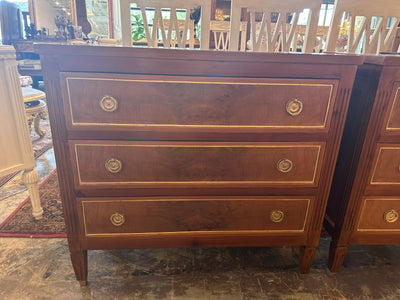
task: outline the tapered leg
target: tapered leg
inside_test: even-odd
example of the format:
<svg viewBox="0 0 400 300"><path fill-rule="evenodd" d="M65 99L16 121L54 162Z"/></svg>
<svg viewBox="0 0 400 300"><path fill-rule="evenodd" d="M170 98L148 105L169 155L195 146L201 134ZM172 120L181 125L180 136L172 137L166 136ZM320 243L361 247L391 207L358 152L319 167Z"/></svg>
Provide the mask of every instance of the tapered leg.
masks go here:
<svg viewBox="0 0 400 300"><path fill-rule="evenodd" d="M29 170L25 170L22 175L22 180L27 187L31 199L32 207L32 215L38 220L42 218L43 210L41 206L39 194L38 184L39 176L37 171L33 169Z"/></svg>
<svg viewBox="0 0 400 300"><path fill-rule="evenodd" d="M82 286L86 285L87 283L88 268L87 261L87 251L85 250L83 251L75 252L71 252L71 259L75 274L77 279L81 285Z"/></svg>
<svg viewBox="0 0 400 300"><path fill-rule="evenodd" d="M41 137L43 137L45 135L45 131L40 128L40 124L41 118L39 114L35 117L34 122L34 128L36 133Z"/></svg>
<svg viewBox="0 0 400 300"><path fill-rule="evenodd" d="M331 241L329 254L328 267L329 269L332 274L336 274L339 270L342 265L343 262L348 250L348 246L338 246L336 242L335 241Z"/></svg>
<svg viewBox="0 0 400 300"><path fill-rule="evenodd" d="M300 248L300 258L299 265L300 273L303 274L307 274L310 272L311 268L316 252L316 247L312 247L302 246Z"/></svg>

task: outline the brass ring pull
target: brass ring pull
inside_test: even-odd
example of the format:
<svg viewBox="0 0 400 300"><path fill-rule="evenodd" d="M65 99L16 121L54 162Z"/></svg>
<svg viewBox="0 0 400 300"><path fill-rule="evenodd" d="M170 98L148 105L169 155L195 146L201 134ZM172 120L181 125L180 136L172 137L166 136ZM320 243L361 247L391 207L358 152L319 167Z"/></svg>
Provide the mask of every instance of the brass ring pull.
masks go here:
<svg viewBox="0 0 400 300"><path fill-rule="evenodd" d="M121 171L122 167L122 162L118 159L114 158L110 158L105 162L105 166L106 170L112 173L117 173Z"/></svg>
<svg viewBox="0 0 400 300"><path fill-rule="evenodd" d="M104 95L100 100L100 105L102 110L106 112L112 112L118 109L118 101L113 97L108 95Z"/></svg>
<svg viewBox="0 0 400 300"><path fill-rule="evenodd" d="M124 224L125 222L125 216L121 213L116 212L111 215L110 218L111 223L115 226L120 226Z"/></svg>
<svg viewBox="0 0 400 300"><path fill-rule="evenodd" d="M282 222L284 218L284 214L283 211L279 210L273 210L270 215L270 217L271 221L277 223Z"/></svg>
<svg viewBox="0 0 400 300"><path fill-rule="evenodd" d="M292 170L293 164L291 160L284 158L282 159L280 159L277 163L277 170L283 173L286 173Z"/></svg>
<svg viewBox="0 0 400 300"><path fill-rule="evenodd" d="M290 99L286 104L286 110L289 115L294 116L299 115L301 112L303 108L303 104L300 100L296 99Z"/></svg>
<svg viewBox="0 0 400 300"><path fill-rule="evenodd" d="M384 213L383 218L386 222L391 223L396 222L398 220L399 216L398 212L392 208Z"/></svg>

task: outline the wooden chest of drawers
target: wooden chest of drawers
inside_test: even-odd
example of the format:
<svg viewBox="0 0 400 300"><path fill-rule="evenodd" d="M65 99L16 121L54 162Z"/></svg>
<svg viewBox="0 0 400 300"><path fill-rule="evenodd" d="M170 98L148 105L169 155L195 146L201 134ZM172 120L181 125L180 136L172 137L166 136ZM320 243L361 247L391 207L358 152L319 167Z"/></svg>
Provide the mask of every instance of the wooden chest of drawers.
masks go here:
<svg viewBox="0 0 400 300"><path fill-rule="evenodd" d="M400 107L400 56L372 56L366 58L364 65L360 66L356 78L341 146L327 209L326 227L333 237L330 250L329 265L330 272L337 273L347 252L348 244L398 244L400 240L400 223L398 219L400 210L400 119L399 115Z"/></svg>
<svg viewBox="0 0 400 300"><path fill-rule="evenodd" d="M86 250L119 248L301 245L300 272L309 272L318 242L356 67L363 59L356 56L275 54L169 50L38 45L43 66L58 169L72 261L78 280L85 282L87 278Z"/></svg>

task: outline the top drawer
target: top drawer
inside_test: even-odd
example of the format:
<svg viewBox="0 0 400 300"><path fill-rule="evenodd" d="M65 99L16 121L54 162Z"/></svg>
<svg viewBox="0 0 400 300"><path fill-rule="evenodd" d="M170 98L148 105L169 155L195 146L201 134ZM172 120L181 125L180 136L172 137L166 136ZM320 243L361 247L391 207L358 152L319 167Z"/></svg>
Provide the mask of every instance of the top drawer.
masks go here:
<svg viewBox="0 0 400 300"><path fill-rule="evenodd" d="M387 132L392 133L398 134L400 131L400 113L399 115L400 109L400 82L396 82L392 91L392 93L390 96L390 104L389 109L388 116L385 129Z"/></svg>
<svg viewBox="0 0 400 300"><path fill-rule="evenodd" d="M296 132L303 131L328 130L333 108L338 81L330 80L283 79L259 78L239 78L162 76L109 74L79 73L61 73L64 102L67 114L67 125L69 129L89 129L101 126L102 130L116 130L120 127L141 130L169 130L174 129L194 131L211 129L221 131L258 131L279 130Z"/></svg>

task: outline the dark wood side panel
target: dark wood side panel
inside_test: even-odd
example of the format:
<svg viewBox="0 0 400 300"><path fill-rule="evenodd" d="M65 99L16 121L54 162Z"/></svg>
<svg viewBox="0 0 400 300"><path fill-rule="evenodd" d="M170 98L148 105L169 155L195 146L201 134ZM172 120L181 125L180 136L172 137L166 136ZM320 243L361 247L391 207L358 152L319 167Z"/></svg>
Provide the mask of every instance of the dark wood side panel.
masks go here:
<svg viewBox="0 0 400 300"><path fill-rule="evenodd" d="M79 223L79 213L75 201L75 193L73 189L73 174L70 161L65 158L70 156L68 145L66 142L67 138L67 130L65 126L65 116L63 108L62 98L59 93L60 89L60 83L58 79L58 60L52 56L48 56L40 59L44 67L43 72L45 82L48 107L50 121L57 169L60 192L63 204L63 208L70 252L73 253L82 252L83 247L79 240L79 234L80 230ZM80 274L86 274L87 270L81 270ZM78 256L72 256L73 260ZM80 273L76 273L78 277ZM85 260L81 257L83 259L77 261Z"/></svg>
<svg viewBox="0 0 400 300"><path fill-rule="evenodd" d="M341 142L328 202L326 214L330 222L326 222L324 227L333 235L334 224L338 224L340 229L344 216L343 212L347 210L347 205L350 195L358 166L362 148L366 134L369 121L380 77L381 67L373 66L363 65L358 68L351 97L343 135Z"/></svg>

